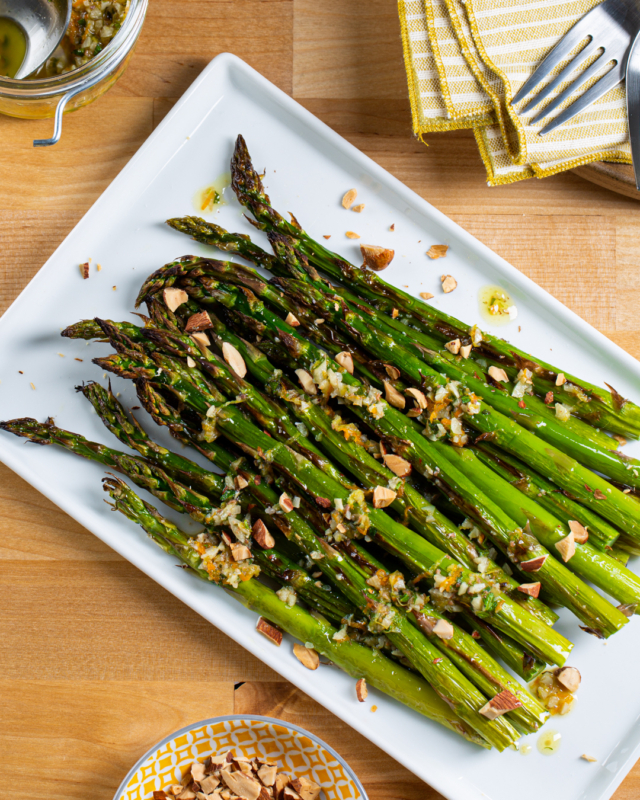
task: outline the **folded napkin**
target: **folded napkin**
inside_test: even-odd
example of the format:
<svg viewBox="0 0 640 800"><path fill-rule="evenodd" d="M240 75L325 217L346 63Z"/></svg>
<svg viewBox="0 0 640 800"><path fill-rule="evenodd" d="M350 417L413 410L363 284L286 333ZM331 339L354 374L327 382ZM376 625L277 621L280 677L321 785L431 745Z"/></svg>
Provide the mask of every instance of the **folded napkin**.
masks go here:
<svg viewBox="0 0 640 800"><path fill-rule="evenodd" d="M509 102L549 51L580 18L598 4L595 0L398 0L414 130L419 137L428 132L467 128L473 129L490 185L504 184L535 176L543 177L597 160L631 164L624 84L620 84L587 109L551 133L541 137L537 134L553 116L535 125L529 123L570 81L563 84L543 103L520 119ZM559 114L570 102L565 102L553 115Z"/></svg>

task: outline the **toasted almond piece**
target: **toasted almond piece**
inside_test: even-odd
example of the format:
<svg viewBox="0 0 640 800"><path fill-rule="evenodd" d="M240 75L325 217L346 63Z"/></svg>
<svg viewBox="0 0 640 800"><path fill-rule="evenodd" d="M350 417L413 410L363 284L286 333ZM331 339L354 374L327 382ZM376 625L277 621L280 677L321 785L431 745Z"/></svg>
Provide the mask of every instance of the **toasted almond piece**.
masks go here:
<svg viewBox="0 0 640 800"><path fill-rule="evenodd" d="M237 490L241 490L245 488L249 485L248 481L239 473L234 479L234 485Z"/></svg>
<svg viewBox="0 0 640 800"><path fill-rule="evenodd" d="M221 775L222 779L226 785L232 792L245 800L258 800L262 788L259 782L252 776L239 771L233 772L228 768L221 770Z"/></svg>
<svg viewBox="0 0 640 800"><path fill-rule="evenodd" d="M355 200L357 196L357 190L354 188L346 192L342 199L342 205L345 209L349 209Z"/></svg>
<svg viewBox="0 0 640 800"><path fill-rule="evenodd" d="M359 702L364 702L368 695L368 690L365 678L362 678L357 681L356 686L356 692L357 698Z"/></svg>
<svg viewBox="0 0 640 800"><path fill-rule="evenodd" d="M389 364L384 365L387 375L393 380L397 380L401 374L399 369L393 365Z"/></svg>
<svg viewBox="0 0 640 800"><path fill-rule="evenodd" d="M397 496L396 492L388 488L379 485L375 487L373 494L373 502L374 508L383 508L387 507L393 503Z"/></svg>
<svg viewBox="0 0 640 800"><path fill-rule="evenodd" d="M247 368L244 360L239 351L231 344L227 342L223 342L222 349L222 353L223 357L226 362L240 378L244 378L247 372Z"/></svg>
<svg viewBox="0 0 640 800"><path fill-rule="evenodd" d="M597 758L594 757L586 754L582 754L581 757L584 760L590 763L594 763L597 762Z"/></svg>
<svg viewBox="0 0 640 800"><path fill-rule="evenodd" d="M270 787L274 785L276 781L277 771L277 765L273 764L264 764L257 770L258 777L264 786Z"/></svg>
<svg viewBox="0 0 640 800"><path fill-rule="evenodd" d="M218 779L214 774L210 774L203 779L200 783L202 791L205 795L211 795L220 783L219 777Z"/></svg>
<svg viewBox="0 0 640 800"><path fill-rule="evenodd" d="M540 570L548 557L548 553L543 555L527 561L520 562L519 566L523 571L528 572L536 572Z"/></svg>
<svg viewBox="0 0 640 800"><path fill-rule="evenodd" d="M457 281L450 275L442 275L441 278L442 284L442 288L444 293L450 293L457 288Z"/></svg>
<svg viewBox="0 0 640 800"><path fill-rule="evenodd" d="M183 289L172 287L163 289L163 298L166 306L171 312L175 312L179 306L188 301L188 295Z"/></svg>
<svg viewBox="0 0 640 800"><path fill-rule="evenodd" d="M404 409L406 404L405 398L389 381L382 381L385 389L385 398L389 404L398 409Z"/></svg>
<svg viewBox="0 0 640 800"><path fill-rule="evenodd" d="M394 307L392 310L391 316L394 320L395 319L399 316L399 311L398 309Z"/></svg>
<svg viewBox="0 0 640 800"><path fill-rule="evenodd" d="M427 400L423 392L419 390L412 387L412 388L407 389L407 393L413 397L420 408L421 409L427 409Z"/></svg>
<svg viewBox="0 0 640 800"><path fill-rule="evenodd" d="M327 239L327 240L331 238L331 235L323 235L323 238Z"/></svg>
<svg viewBox="0 0 640 800"><path fill-rule="evenodd" d="M169 800L169 796L165 791L159 790L154 790L153 793L153 800Z"/></svg>
<svg viewBox="0 0 640 800"><path fill-rule="evenodd" d="M206 333L202 332L196 332L191 334L191 338L196 344L200 350L203 355L207 355L207 347L210 343L209 338Z"/></svg>
<svg viewBox="0 0 640 800"><path fill-rule="evenodd" d="M275 539L269 531L265 524L261 519L257 519L252 527L252 535L256 542L264 549L272 549L275 545Z"/></svg>
<svg viewBox="0 0 640 800"><path fill-rule="evenodd" d="M294 507L292 502L290 498L286 492L283 492L279 499L279 504L281 508L285 514L291 512Z"/></svg>
<svg viewBox="0 0 640 800"><path fill-rule="evenodd" d="M575 541L581 544L585 543L589 539L588 529L586 528L579 522L571 519L568 523L570 529L574 536Z"/></svg>
<svg viewBox="0 0 640 800"><path fill-rule="evenodd" d="M319 325L321 325L325 323L325 319L323 318L318 318L314 319L314 324Z"/></svg>
<svg viewBox="0 0 640 800"><path fill-rule="evenodd" d="M388 267L395 255L395 251L393 250L377 246L363 244L360 247L365 266L375 271L381 271Z"/></svg>
<svg viewBox="0 0 640 800"><path fill-rule="evenodd" d="M427 250L427 255L432 259L436 259L445 257L450 246L444 245L432 245L428 251Z"/></svg>
<svg viewBox="0 0 640 800"><path fill-rule="evenodd" d="M558 373L555 384L557 385L555 386L561 386L565 384L566 382L566 378L564 374L565 373Z"/></svg>
<svg viewBox="0 0 640 800"><path fill-rule="evenodd" d="M207 311L203 310L190 316L185 327L185 333L190 333L196 331L202 331L213 327L211 319Z"/></svg>
<svg viewBox="0 0 640 800"><path fill-rule="evenodd" d="M299 795L302 800L317 800L321 791L321 787L307 777L303 776L304 777L295 778L291 781L291 785Z"/></svg>
<svg viewBox="0 0 640 800"><path fill-rule="evenodd" d="M354 365L352 355L346 351L342 351L335 356L335 361L341 366L349 372L349 374L353 374L354 370Z"/></svg>
<svg viewBox="0 0 640 800"><path fill-rule="evenodd" d="M291 785L287 785L284 789L281 796L283 800L301 800L300 795L293 789Z"/></svg>
<svg viewBox="0 0 640 800"><path fill-rule="evenodd" d="M522 584L517 587L518 591L535 598L539 596L541 585L540 581L535 583L530 583Z"/></svg>
<svg viewBox="0 0 640 800"><path fill-rule="evenodd" d="M426 301L431 299L435 296L431 293L427 292L420 292L419 294L420 298Z"/></svg>
<svg viewBox="0 0 640 800"><path fill-rule="evenodd" d="M203 763L196 761L195 760L192 764L190 769L192 778L199 783L204 779L205 775L205 767Z"/></svg>
<svg viewBox="0 0 640 800"><path fill-rule="evenodd" d="M273 788L275 800L282 800L283 794L284 789L290 784L291 780L289 776L281 772L276 775L275 783Z"/></svg>
<svg viewBox="0 0 640 800"><path fill-rule="evenodd" d="M507 690L504 690L495 696L484 706L478 712L490 720L494 720L510 711L523 706L514 694Z"/></svg>
<svg viewBox="0 0 640 800"><path fill-rule="evenodd" d="M399 477L407 477L411 472L411 464L406 460L396 455L390 454L382 457L387 467Z"/></svg>
<svg viewBox="0 0 640 800"><path fill-rule="evenodd" d="M362 203L357 205L353 206L351 210L357 213L361 213L364 209L366 204Z"/></svg>
<svg viewBox="0 0 640 800"><path fill-rule="evenodd" d="M186 363L187 361L187 366L190 368L194 368L196 367L196 363L192 357L191 356L187 356Z"/></svg>
<svg viewBox="0 0 640 800"><path fill-rule="evenodd" d="M196 800L196 793L191 789L187 787L184 787L178 796L177 794L178 800Z"/></svg>
<svg viewBox="0 0 640 800"><path fill-rule="evenodd" d="M577 668L569 666L564 666L555 671L555 676L559 683L571 693L575 693L579 688L581 681L581 675Z"/></svg>
<svg viewBox="0 0 640 800"><path fill-rule="evenodd" d="M460 339L455 339L450 341L445 344L445 348L450 352L455 355L459 353L461 348L461 344Z"/></svg>
<svg viewBox="0 0 640 800"><path fill-rule="evenodd" d="M270 640L277 646L281 645L283 638L283 632L277 626L260 616L256 625L256 630Z"/></svg>
<svg viewBox="0 0 640 800"><path fill-rule="evenodd" d="M470 354L472 349L472 345L465 345L460 347L460 355L464 358L468 358Z"/></svg>
<svg viewBox="0 0 640 800"><path fill-rule="evenodd" d="M506 373L503 369L494 366L490 366L488 370L489 376L494 380L498 382L508 382L508 377Z"/></svg>
<svg viewBox="0 0 640 800"><path fill-rule="evenodd" d="M317 394L317 388L310 373L303 369L296 369L295 372L302 387L308 394L313 395Z"/></svg>
<svg viewBox="0 0 640 800"><path fill-rule="evenodd" d="M555 547L561 555L564 562L568 562L573 556L576 550L574 533L572 532L562 539L555 543Z"/></svg>
<svg viewBox="0 0 640 800"><path fill-rule="evenodd" d="M433 627L433 633L439 638L446 640L453 638L454 634L454 629L451 623L444 619L439 619Z"/></svg>
<svg viewBox="0 0 640 800"><path fill-rule="evenodd" d="M617 609L626 616L630 618L635 614L637 609L638 605L637 603L633 603L629 604L621 604L617 606Z"/></svg>
<svg viewBox="0 0 640 800"><path fill-rule="evenodd" d="M308 648L300 644L294 644L293 651L295 656L307 669L314 670L318 668L319 664L319 655L315 649Z"/></svg>
<svg viewBox="0 0 640 800"><path fill-rule="evenodd" d="M173 796L178 796L182 791L184 787L180 784L178 784L170 786L169 791ZM185 778L189 777L189 773L185 773Z"/></svg>
<svg viewBox="0 0 640 800"><path fill-rule="evenodd" d="M89 274L90 266L89 262L85 262L85 263L79 265L80 271L83 279L85 279L85 280L89 278Z"/></svg>
<svg viewBox="0 0 640 800"><path fill-rule="evenodd" d="M289 312L285 320L285 322L293 327L298 327L300 324L299 320L298 320L293 313Z"/></svg>
<svg viewBox="0 0 640 800"><path fill-rule="evenodd" d="M230 547L232 557L236 562L245 560L251 558L251 551L246 545L239 543L232 543Z"/></svg>
<svg viewBox="0 0 640 800"><path fill-rule="evenodd" d="M362 237L356 233L352 231L347 231L345 234L347 238L352 239L359 239Z"/></svg>

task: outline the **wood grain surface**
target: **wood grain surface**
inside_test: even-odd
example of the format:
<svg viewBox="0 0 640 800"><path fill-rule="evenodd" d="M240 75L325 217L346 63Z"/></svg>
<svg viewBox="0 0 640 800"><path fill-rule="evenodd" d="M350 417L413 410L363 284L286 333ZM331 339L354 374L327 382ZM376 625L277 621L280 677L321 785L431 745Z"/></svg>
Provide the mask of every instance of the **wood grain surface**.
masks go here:
<svg viewBox="0 0 640 800"><path fill-rule="evenodd" d="M62 142L54 148L33 150L32 139L50 136L52 121L31 122L0 117L0 305L1 314L205 66L217 54L228 50L240 56L359 148L634 355L640 358L640 205L570 173L490 189L470 131L427 136L428 148L412 136L395 2L385 0L150 0L147 22L127 72L111 92L95 104L65 118ZM133 762L158 739L189 722L223 713L259 713L280 716L312 729L346 756L374 800L436 800L436 793L204 621L105 546L4 467L0 470L0 798L23 796L41 800L108 800ZM617 791L615 800L637 800L640 796L640 770L637 766Z"/></svg>

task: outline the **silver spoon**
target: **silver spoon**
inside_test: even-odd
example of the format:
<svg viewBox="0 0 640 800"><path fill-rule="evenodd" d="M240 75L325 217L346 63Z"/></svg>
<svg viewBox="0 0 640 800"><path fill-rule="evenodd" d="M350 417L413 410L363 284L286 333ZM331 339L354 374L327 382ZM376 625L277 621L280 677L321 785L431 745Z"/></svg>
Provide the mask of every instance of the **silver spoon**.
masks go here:
<svg viewBox="0 0 640 800"><path fill-rule="evenodd" d="M23 61L15 75L16 79L24 78L33 72L49 58L61 41L68 27L71 12L72 0L0 0L0 16L13 21L22 31L26 40L26 53Z"/></svg>

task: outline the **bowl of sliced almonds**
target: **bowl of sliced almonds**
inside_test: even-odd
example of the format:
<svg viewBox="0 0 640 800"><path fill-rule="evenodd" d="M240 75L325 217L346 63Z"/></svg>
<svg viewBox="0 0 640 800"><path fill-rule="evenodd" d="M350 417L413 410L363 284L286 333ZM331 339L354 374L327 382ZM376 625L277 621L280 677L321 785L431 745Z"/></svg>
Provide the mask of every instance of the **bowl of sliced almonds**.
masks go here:
<svg viewBox="0 0 640 800"><path fill-rule="evenodd" d="M354 772L336 751L311 733L295 725L268 717L231 715L201 721L168 735L149 750L131 769L117 791L114 800L367 800L366 792Z"/></svg>

